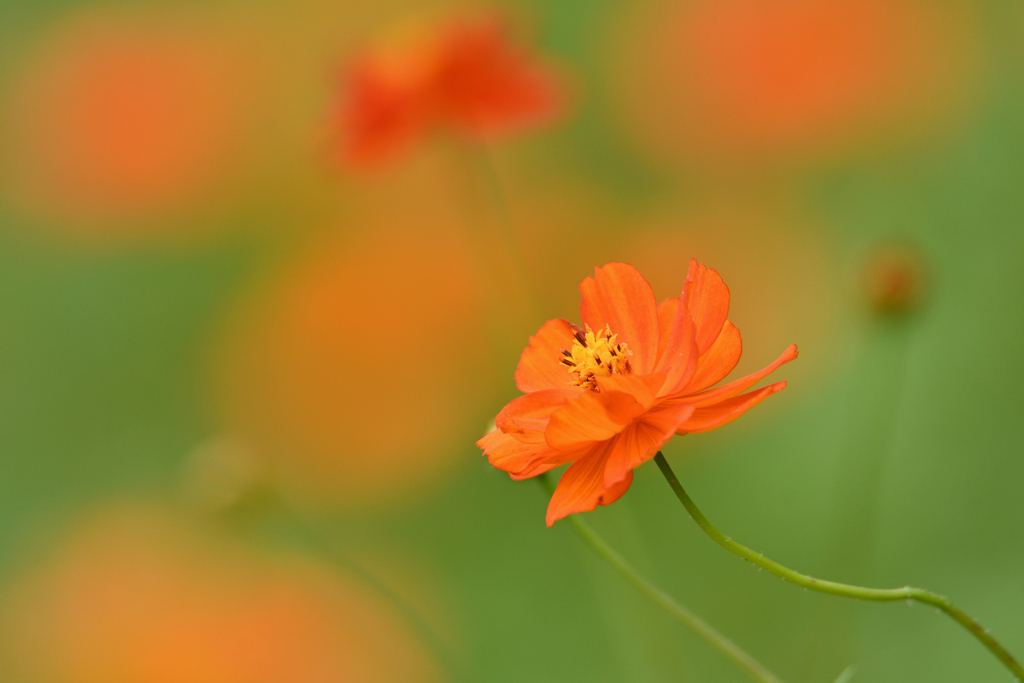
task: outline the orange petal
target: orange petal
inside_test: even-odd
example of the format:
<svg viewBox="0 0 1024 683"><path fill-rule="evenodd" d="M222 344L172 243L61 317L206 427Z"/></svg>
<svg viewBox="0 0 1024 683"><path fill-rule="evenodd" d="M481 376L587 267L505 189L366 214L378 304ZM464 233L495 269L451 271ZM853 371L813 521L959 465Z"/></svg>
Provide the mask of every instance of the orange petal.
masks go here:
<svg viewBox="0 0 1024 683"><path fill-rule="evenodd" d="M629 488L633 480L633 470L627 472L625 477L616 484L608 488L598 497L598 505L609 505L619 499Z"/></svg>
<svg viewBox="0 0 1024 683"><path fill-rule="evenodd" d="M556 521L570 514L594 510L598 504L610 504L623 495L632 481L632 471L628 476L611 488L606 488L603 484L605 464L607 460L607 444L600 444L587 455L573 464L564 472L549 503L546 518L548 528Z"/></svg>
<svg viewBox="0 0 1024 683"><path fill-rule="evenodd" d="M677 430L679 434L706 432L724 425L736 419L752 407L771 395L785 388L787 382L779 382L767 387L722 401L713 405L698 408L689 419L682 423Z"/></svg>
<svg viewBox="0 0 1024 683"><path fill-rule="evenodd" d="M719 336L728 315L730 292L717 272L691 259L687 283L689 287L687 302L696 330L695 335L699 354L704 354L712 345Z"/></svg>
<svg viewBox="0 0 1024 683"><path fill-rule="evenodd" d="M338 108L337 119L342 139L341 155L344 162L354 167L370 167L396 157L407 151L423 134L428 124L417 86L387 74L387 69L374 59L366 58L354 65L348 75L346 99Z"/></svg>
<svg viewBox="0 0 1024 683"><path fill-rule="evenodd" d="M504 25L494 18L474 23L460 23L453 25L442 39L442 49L431 90L442 118L465 132L486 137L492 137L553 119L564 108L562 88L552 72L508 41Z"/></svg>
<svg viewBox="0 0 1024 683"><path fill-rule="evenodd" d="M510 477L515 480L520 480L532 477L560 466L575 462L588 454L593 447L591 444L586 447L574 451L564 452L549 448L549 452L545 455L536 459L528 466L516 473L510 473Z"/></svg>
<svg viewBox="0 0 1024 683"><path fill-rule="evenodd" d="M636 417L644 412L643 406L627 393L610 391L596 392L585 391L579 397L565 403L552 416L545 432L545 438L549 446L562 451L572 451L596 442L605 441L619 433Z"/></svg>
<svg viewBox="0 0 1024 683"><path fill-rule="evenodd" d="M495 419L495 426L503 432L524 443L544 443L543 434L548 425L549 419L554 412L569 400L581 392L577 389L548 389L530 393L515 399L505 406Z"/></svg>
<svg viewBox="0 0 1024 683"><path fill-rule="evenodd" d="M777 360L762 370L717 388L694 394L686 399L688 403L692 403L699 408L712 405L721 401L734 397L749 388L783 364L795 359L798 354L797 345L790 345Z"/></svg>
<svg viewBox="0 0 1024 683"><path fill-rule="evenodd" d="M730 321L726 321L718 338L715 342L698 360L696 373L682 393L687 394L705 389L717 383L723 379L733 370L740 359L742 351L742 344L739 331Z"/></svg>
<svg viewBox="0 0 1024 683"><path fill-rule="evenodd" d="M668 374L659 394L663 396L675 394L688 384L696 371L699 355L696 340L696 329L688 305L681 305L686 302L690 291L690 283L688 279L676 308L676 315L664 352L658 359L657 367L659 371L667 370Z"/></svg>
<svg viewBox="0 0 1024 683"><path fill-rule="evenodd" d="M550 461L546 459L541 459L536 461L522 471L513 473L509 472L510 478L516 481L532 478L556 468L565 463L561 463L554 461Z"/></svg>
<svg viewBox="0 0 1024 683"><path fill-rule="evenodd" d="M589 441L586 445L572 450L566 451L551 449L549 454L545 455L542 459L538 460L534 466L516 475L511 476L514 479L520 479L529 477L562 465L574 463L579 460L589 455L597 446Z"/></svg>
<svg viewBox="0 0 1024 683"><path fill-rule="evenodd" d="M658 307L659 331L658 363L655 366L660 366L660 360L666 350L676 317L679 304L679 298L671 298L662 302Z"/></svg>
<svg viewBox="0 0 1024 683"><path fill-rule="evenodd" d="M662 372L648 375L631 374L627 375L613 375L595 378L602 392L621 392L630 394L642 405L645 410L651 407L655 402L657 393L664 383L668 372Z"/></svg>
<svg viewBox="0 0 1024 683"><path fill-rule="evenodd" d="M649 284L632 265L613 262L596 269L594 278L587 278L579 285L582 294L581 317L584 323L596 331L608 326L628 347L632 354L630 360L634 373L647 374L653 371L658 353L658 313L656 300Z"/></svg>
<svg viewBox="0 0 1024 683"><path fill-rule="evenodd" d="M659 407L646 413L613 439L609 447L609 453L605 469L603 483L605 487L613 487L634 469L653 457L662 446L675 435L678 428L693 415L695 408L690 405L679 403Z"/></svg>
<svg viewBox="0 0 1024 683"><path fill-rule="evenodd" d="M561 350L571 348L574 340L573 327L568 321L561 319L547 321L534 336L530 338L528 346L522 354L515 375L516 386L524 393L546 389L561 389L570 386L571 376L566 366L561 363L563 357Z"/></svg>
<svg viewBox="0 0 1024 683"><path fill-rule="evenodd" d="M536 475L545 470L536 467L555 451L545 444L529 444L521 442L512 437L496 429L479 440L476 445L482 448L491 465L510 474L515 478L523 478ZM557 467L556 463L546 469Z"/></svg>

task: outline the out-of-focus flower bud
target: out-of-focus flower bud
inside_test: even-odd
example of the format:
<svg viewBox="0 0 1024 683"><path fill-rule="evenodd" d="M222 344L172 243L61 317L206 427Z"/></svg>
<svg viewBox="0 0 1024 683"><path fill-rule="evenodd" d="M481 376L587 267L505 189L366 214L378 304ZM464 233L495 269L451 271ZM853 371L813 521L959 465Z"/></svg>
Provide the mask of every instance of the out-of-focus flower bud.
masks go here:
<svg viewBox="0 0 1024 683"><path fill-rule="evenodd" d="M924 298L927 287L927 277L924 254L920 249L908 243L889 243L874 247L868 254L863 271L863 291L872 310L878 315L903 315L911 312L920 306Z"/></svg>

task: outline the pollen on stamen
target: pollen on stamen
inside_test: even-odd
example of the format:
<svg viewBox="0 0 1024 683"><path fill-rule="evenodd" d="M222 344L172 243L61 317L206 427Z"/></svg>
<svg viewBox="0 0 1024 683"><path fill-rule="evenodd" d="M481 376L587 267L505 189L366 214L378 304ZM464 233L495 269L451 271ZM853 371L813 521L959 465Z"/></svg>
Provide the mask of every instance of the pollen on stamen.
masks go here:
<svg viewBox="0 0 1024 683"><path fill-rule="evenodd" d="M588 327L584 330L576 329L574 332L575 342L570 350L562 349L565 358L560 362L567 366L572 377L571 384L599 392L597 378L614 374L629 374L631 370L629 359L631 353L625 343L618 343L616 334L611 333L610 327L606 325L605 329L595 332Z"/></svg>

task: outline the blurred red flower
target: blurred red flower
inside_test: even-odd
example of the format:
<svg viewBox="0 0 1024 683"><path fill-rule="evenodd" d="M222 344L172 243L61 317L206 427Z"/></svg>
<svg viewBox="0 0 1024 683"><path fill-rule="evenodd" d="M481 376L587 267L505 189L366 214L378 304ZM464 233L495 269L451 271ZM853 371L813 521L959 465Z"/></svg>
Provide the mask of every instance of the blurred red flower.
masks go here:
<svg viewBox="0 0 1024 683"><path fill-rule="evenodd" d="M549 68L535 61L531 54L510 44L504 24L493 17L475 21L457 20L401 51L370 51L357 58L344 74L344 91L333 118L341 138L341 159L348 165L358 167L370 166L398 157L432 129L446 127L471 138L484 139L498 137L554 119L564 108L564 95L560 82Z"/></svg>
<svg viewBox="0 0 1024 683"><path fill-rule="evenodd" d="M547 509L548 527L562 517L614 502L631 486L633 469L650 459L673 435L710 431L737 418L753 406L785 387L785 381L746 393L741 393L797 355L796 345L791 345L776 361L760 371L713 389L738 363L742 348L739 330L727 319L730 293L718 273L692 260L681 296L657 304L652 288L632 265L610 262L580 284L582 329L562 319L547 321L523 352L515 376L518 388L527 393L509 403L495 419L496 429L478 442L492 464L517 479L532 477L569 462Z"/></svg>

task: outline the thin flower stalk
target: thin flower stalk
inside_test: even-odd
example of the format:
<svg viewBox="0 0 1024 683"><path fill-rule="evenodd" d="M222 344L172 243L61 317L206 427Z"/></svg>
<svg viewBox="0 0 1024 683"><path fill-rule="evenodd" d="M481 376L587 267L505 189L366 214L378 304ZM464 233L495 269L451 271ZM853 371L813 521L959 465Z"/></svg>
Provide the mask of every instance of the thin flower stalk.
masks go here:
<svg viewBox="0 0 1024 683"><path fill-rule="evenodd" d="M576 513L567 517L570 524L585 543L617 572L645 596L699 636L756 680L762 683L783 683L780 679L759 662L728 638L716 630L706 622L649 581L612 548L585 522ZM554 484L545 472L538 480L549 494L554 492Z"/></svg>
<svg viewBox="0 0 1024 683"><path fill-rule="evenodd" d="M734 541L719 530L706 518L686 492L661 452L659 450L654 459L677 497L700 528L714 541L727 550L790 583L823 593L876 602L915 601L936 607L962 626L980 642L1020 681L1024 681L1024 668L986 629L943 596L923 589L908 586L894 589L874 589L818 579L793 571Z"/></svg>

